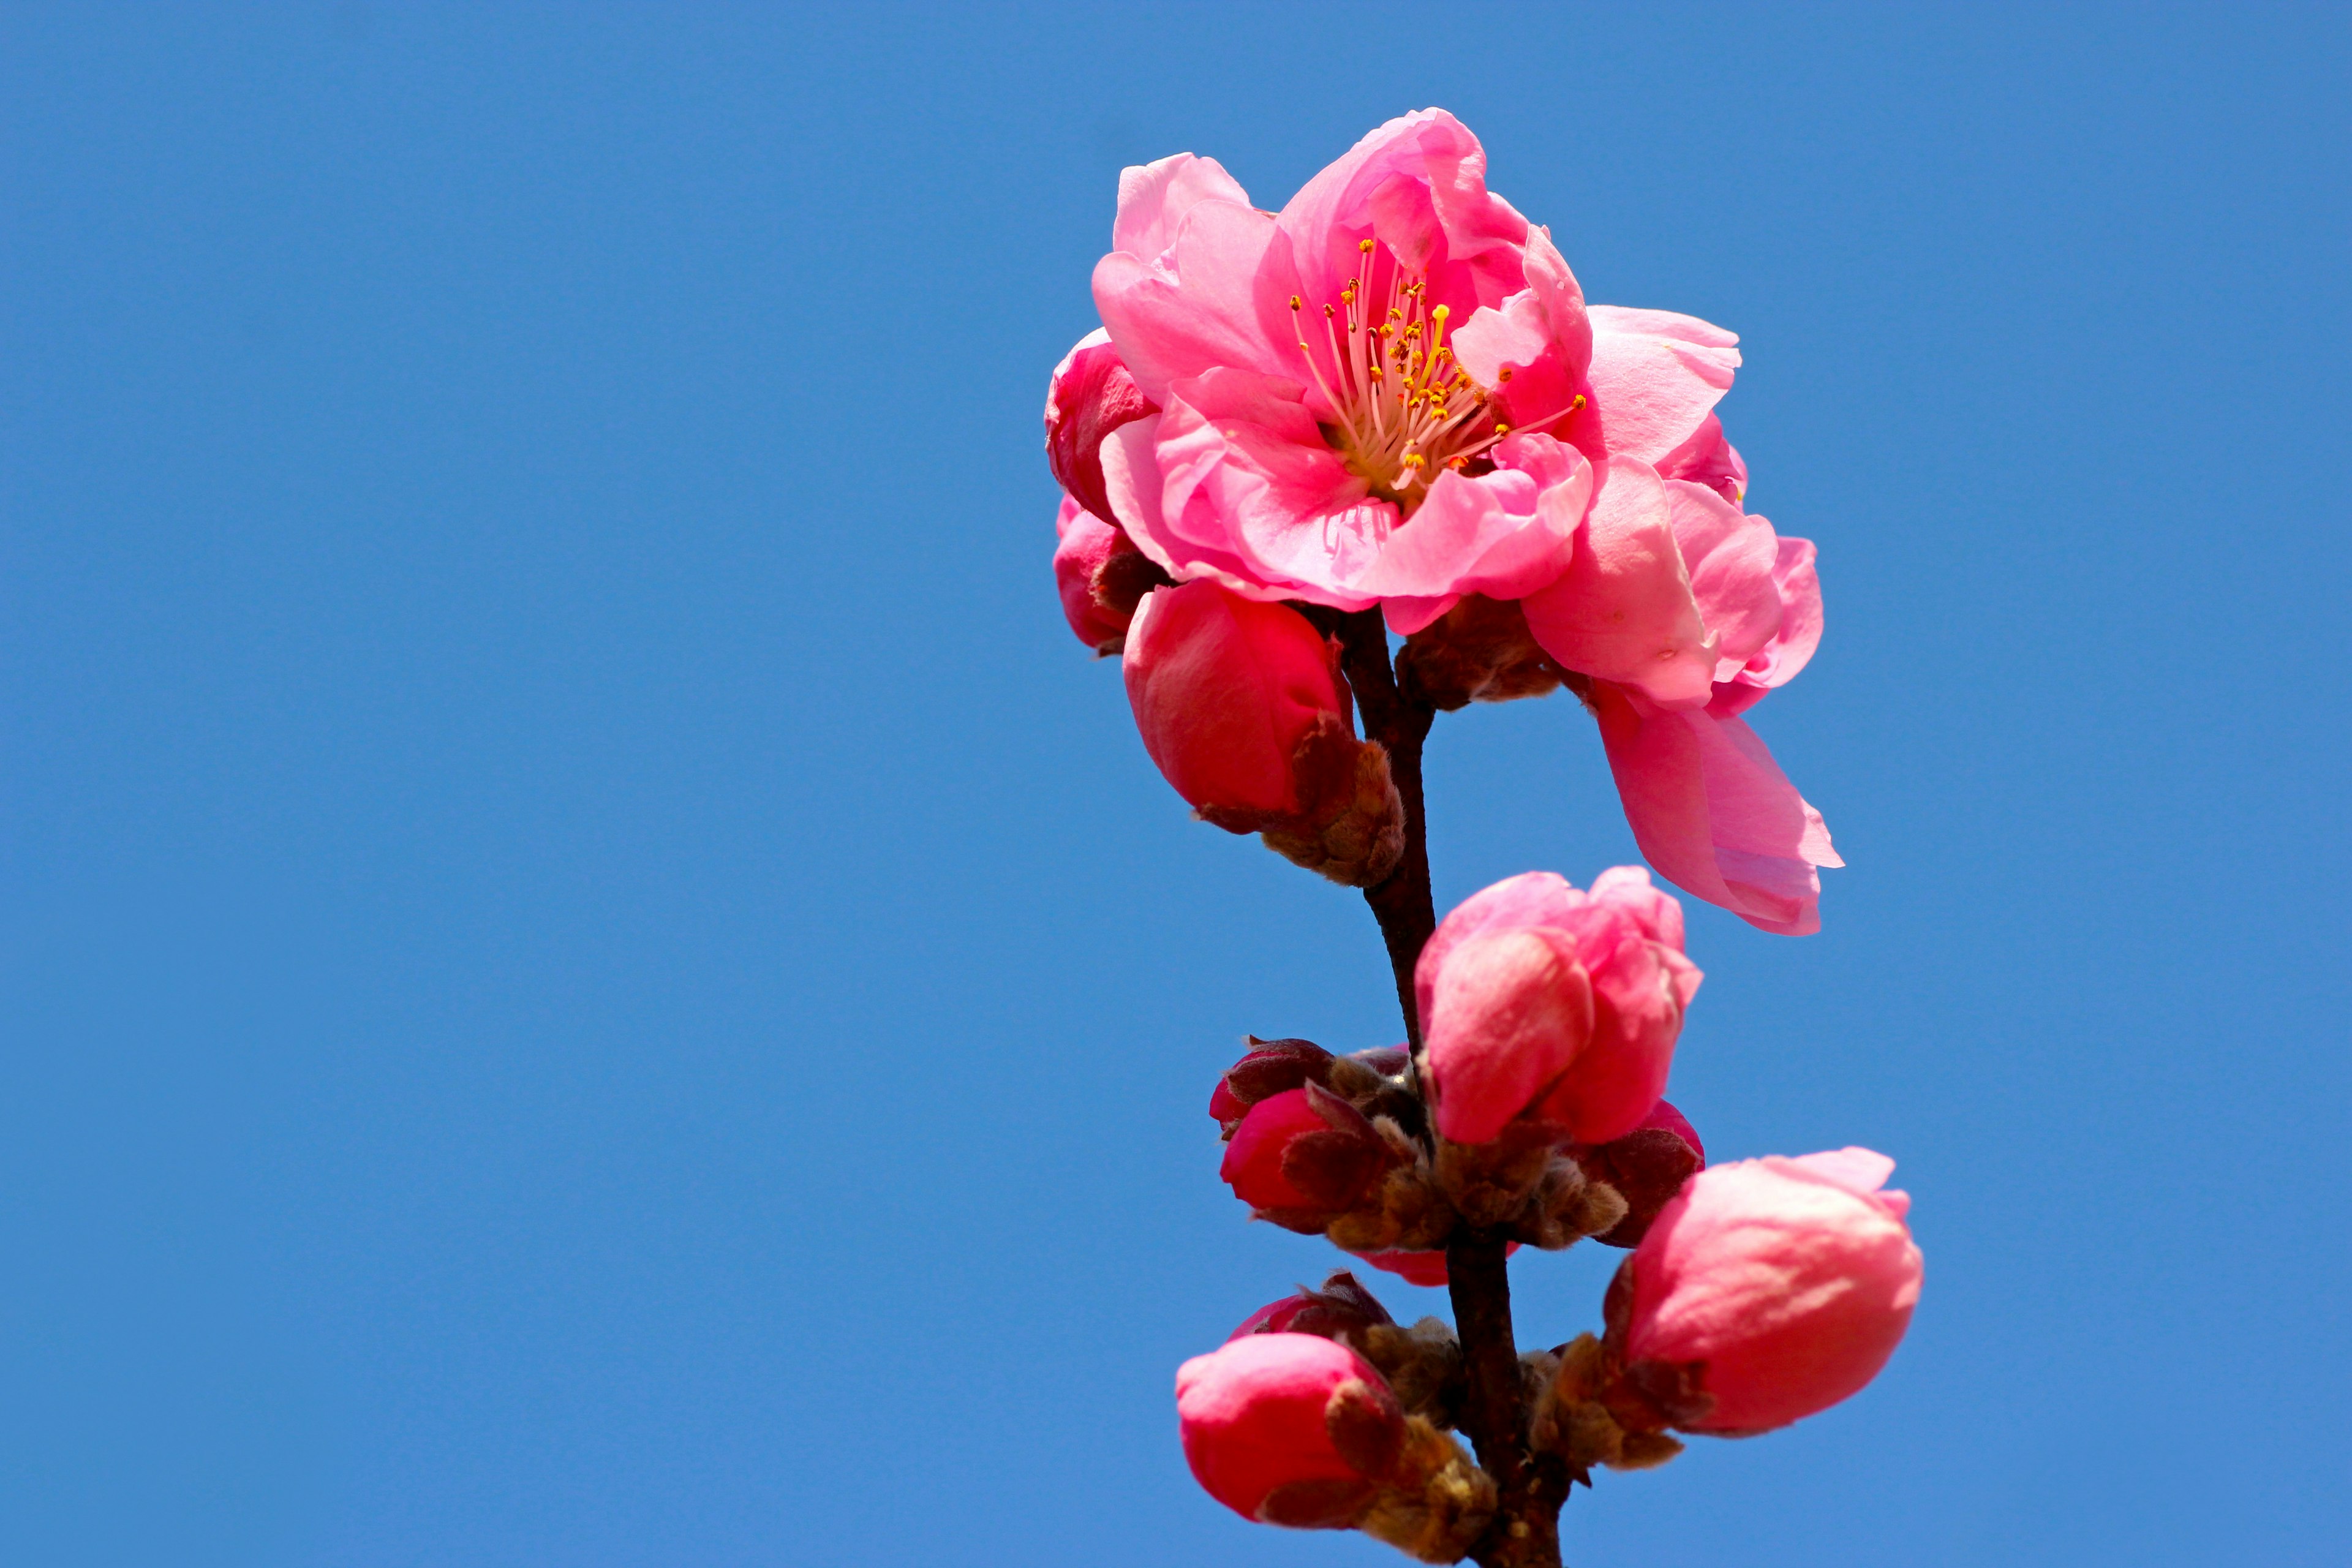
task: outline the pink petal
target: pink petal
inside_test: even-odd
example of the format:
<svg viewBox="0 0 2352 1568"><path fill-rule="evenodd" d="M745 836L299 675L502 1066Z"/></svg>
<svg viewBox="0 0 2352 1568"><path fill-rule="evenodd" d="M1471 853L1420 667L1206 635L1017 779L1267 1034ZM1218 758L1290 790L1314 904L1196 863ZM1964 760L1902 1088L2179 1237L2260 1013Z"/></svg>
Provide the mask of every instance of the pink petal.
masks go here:
<svg viewBox="0 0 2352 1568"><path fill-rule="evenodd" d="M1328 447L1297 382L1226 369L1172 384L1157 431L1155 456L1163 479L1160 531L1179 575L1234 561L1250 584L1229 583L1235 592L1264 599L1302 598L1348 610L1366 608L1376 597L1353 584L1377 556L1396 523L1395 507L1370 498L1366 484Z"/></svg>
<svg viewBox="0 0 2352 1568"><path fill-rule="evenodd" d="M1529 230L1526 219L1485 188L1486 156L1475 137L1449 113L1432 108L1389 121L1311 179L1284 208L1277 221L1300 291L1315 302L1335 301L1348 277L1366 277L1358 241L1371 237L1405 268L1428 271L1432 300L1446 302L1463 318L1479 305L1495 305L1527 284L1521 253Z"/></svg>
<svg viewBox="0 0 2352 1568"><path fill-rule="evenodd" d="M1149 261L1159 257L1173 244L1183 216L1205 199L1223 201L1246 207L1251 205L1244 190L1215 161L1183 153L1121 171L1118 182L1118 208L1114 222L1112 248Z"/></svg>
<svg viewBox="0 0 2352 1568"><path fill-rule="evenodd" d="M1768 1157L1768 1161L1787 1164L1860 1194L1877 1193L1895 1168L1895 1160L1882 1153L1854 1145L1839 1150L1795 1157Z"/></svg>
<svg viewBox="0 0 2352 1568"><path fill-rule="evenodd" d="M1607 460L1568 571L1549 587L1524 599L1523 607L1530 632L1544 649L1570 670L1635 688L1660 704L1699 706L1709 697L1716 660L1675 541L1666 489L1648 465L1619 457Z"/></svg>
<svg viewBox="0 0 2352 1568"><path fill-rule="evenodd" d="M1740 720L1709 710L1664 711L1618 688L1596 681L1591 692L1611 767L1637 843L1654 869L1685 890L1737 913L1761 929L1785 934L1804 934L1819 930L1817 867L1840 865L1822 819L1785 778L1759 737Z"/></svg>
<svg viewBox="0 0 2352 1568"><path fill-rule="evenodd" d="M1768 521L1744 513L1712 489L1693 482L1671 479L1665 483L1675 539L1690 577L1692 591L1707 631L1717 641L1716 679L1730 679L1780 631L1783 602L1773 574L1777 542Z"/></svg>
<svg viewBox="0 0 2352 1568"><path fill-rule="evenodd" d="M1746 465L1725 437L1719 417L1711 412L1689 438L1656 464L1663 479L1682 479L1705 485L1735 504L1743 498L1748 479Z"/></svg>
<svg viewBox="0 0 2352 1568"><path fill-rule="evenodd" d="M1494 451L1501 467L1475 479L1457 472L1442 473L1415 513L1391 534L1375 560L1349 586L1381 597L1391 629L1408 637L1438 618L1465 595L1475 593L1500 600L1518 599L1557 579L1572 560L1575 535L1592 489L1592 470L1580 454L1544 436L1511 437Z"/></svg>
<svg viewBox="0 0 2352 1568"><path fill-rule="evenodd" d="M1478 310L1450 335L1457 361L1477 384L1494 393L1496 416L1506 423L1530 427L1541 424L1549 434L1568 439L1568 425L1556 422L1586 383L1592 352L1592 334L1580 287L1543 229L1532 232L1526 258L1530 287L1504 300L1498 307Z"/></svg>
<svg viewBox="0 0 2352 1568"><path fill-rule="evenodd" d="M1228 365L1274 372L1297 368L1289 322L1284 320L1276 337L1260 315L1258 279L1274 230L1274 217L1234 201L1204 198L1186 210L1171 247L1156 259L1115 250L1097 263L1093 292L1103 321L1129 371L1148 399L1164 405L1170 382Z"/></svg>
<svg viewBox="0 0 2352 1568"><path fill-rule="evenodd" d="M1571 422L1571 438L1598 463L1604 454L1620 454L1654 464L1664 461L1694 435L1732 382L1739 360L1736 335L1697 319L1670 312L1592 305L1588 310L1594 335L1590 376L1592 407Z"/></svg>

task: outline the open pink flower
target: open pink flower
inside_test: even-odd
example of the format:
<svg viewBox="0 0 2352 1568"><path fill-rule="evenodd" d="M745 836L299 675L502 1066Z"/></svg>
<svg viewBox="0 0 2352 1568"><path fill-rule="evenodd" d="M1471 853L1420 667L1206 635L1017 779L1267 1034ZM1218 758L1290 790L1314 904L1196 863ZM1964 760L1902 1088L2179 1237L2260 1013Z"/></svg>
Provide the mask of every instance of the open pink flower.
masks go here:
<svg viewBox="0 0 2352 1568"><path fill-rule="evenodd" d="M1278 215L1261 212L1217 163L1184 153L1123 174L1112 250L1096 268L1095 293L1109 338L1150 413L1114 427L1097 448L1108 512L1144 552L1181 580L1206 575L1249 597L1303 599L1353 611L1379 605L1401 633L1426 626L1467 593L1515 600L1568 570L1599 461L1614 455L1664 463L1696 437L1738 360L1730 333L1666 312L1591 310L1549 237L1486 188L1484 149L1450 114L1430 109L1387 122L1308 183Z"/></svg>
<svg viewBox="0 0 2352 1568"><path fill-rule="evenodd" d="M1906 1331L1920 1289L1923 1261L1906 1226L1908 1194L1882 1189L1895 1162L1870 1150L1852 1148L1796 1158L1771 1156L1704 1170L1662 1209L1612 1289L1610 1317L1638 1383L1701 1395L1673 1420L1686 1430L1741 1435L1782 1426L1852 1395L1878 1373Z"/></svg>
<svg viewBox="0 0 2352 1568"><path fill-rule="evenodd" d="M1470 1143L1489 1142L1523 1111L1562 1126L1580 1142L1603 1143L1634 1131L1660 1100L1684 1015L1702 976L1682 953L1682 911L1639 868L1615 868L1584 893L1552 873L1532 872L1507 879L1474 895L1448 914L1423 948L1415 970L1416 993L1425 1028L1425 1065L1438 1130L1451 1141Z"/></svg>

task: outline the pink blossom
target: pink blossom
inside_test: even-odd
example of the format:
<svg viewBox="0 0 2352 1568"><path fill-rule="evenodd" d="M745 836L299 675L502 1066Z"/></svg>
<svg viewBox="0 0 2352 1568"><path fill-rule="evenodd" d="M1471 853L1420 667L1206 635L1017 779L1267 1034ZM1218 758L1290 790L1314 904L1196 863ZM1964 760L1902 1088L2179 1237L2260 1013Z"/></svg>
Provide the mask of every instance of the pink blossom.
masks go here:
<svg viewBox="0 0 2352 1568"><path fill-rule="evenodd" d="M1554 873L1522 873L1475 894L1448 915L1423 950L1414 975L1424 1029L1426 1073L1440 1133L1457 1142L1487 1142L1525 1110L1560 1125L1579 1142L1605 1142L1636 1128L1662 1093L1684 1013L1702 976L1681 952L1681 909L1637 868L1617 868L1581 893Z"/></svg>
<svg viewBox="0 0 2352 1568"><path fill-rule="evenodd" d="M1922 1259L1906 1226L1908 1194L1880 1190L1895 1162L1871 1151L1851 1148L1798 1158L1769 1157L1706 1169L1661 1211L1612 1290L1612 1324L1622 1321L1623 1353L1637 1384L1664 1387L1694 1377L1705 1408L1675 1416L1675 1424L1690 1430L1738 1435L1785 1426L1857 1393L1883 1367L1907 1327L1921 1285Z"/></svg>
<svg viewBox="0 0 2352 1568"><path fill-rule="evenodd" d="M1738 363L1732 335L1685 316L1588 306L1551 239L1486 187L1484 149L1453 116L1430 109L1385 123L1307 184L1279 214L1263 213L1214 162L1182 154L1123 174L1112 248L1095 269L1095 295L1111 342L1153 413L1118 426L1098 448L1108 518L1178 579L1205 576L1252 598L1306 600L1353 611L1380 604L1400 633L1428 626L1467 593L1514 600L1544 586L1569 567L1600 462L1618 455L1648 465L1673 459L1696 439Z"/></svg>
<svg viewBox="0 0 2352 1568"><path fill-rule="evenodd" d="M1311 1333L1267 1332L1244 1335L1181 1366L1176 1389L1182 1447L1195 1479L1213 1498L1249 1520L1301 1526L1344 1527L1388 1479L1406 1438L1404 1415L1381 1374L1350 1348Z"/></svg>
<svg viewBox="0 0 2352 1568"><path fill-rule="evenodd" d="M1199 581L1149 594L1128 629L1124 656L1125 683L1146 750L1177 793L1198 808L1277 816L1299 812L1303 805L1294 763L1300 742L1328 716L1344 721L1348 712L1327 640L1294 609L1235 596L1211 581Z"/></svg>

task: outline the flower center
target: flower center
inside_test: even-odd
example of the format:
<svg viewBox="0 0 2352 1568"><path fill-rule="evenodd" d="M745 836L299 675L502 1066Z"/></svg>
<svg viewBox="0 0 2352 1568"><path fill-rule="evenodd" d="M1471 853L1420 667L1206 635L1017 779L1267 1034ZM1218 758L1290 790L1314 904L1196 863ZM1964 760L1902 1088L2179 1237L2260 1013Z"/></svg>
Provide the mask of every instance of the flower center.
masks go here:
<svg viewBox="0 0 2352 1568"><path fill-rule="evenodd" d="M1461 469L1512 431L1488 409L1490 390L1478 386L1458 364L1444 340L1450 311L1445 304L1428 305L1426 276L1391 265L1384 290L1374 296L1360 278L1349 278L1338 302L1320 305L1337 384L1327 378L1307 341L1303 300L1294 295L1290 302L1298 333L1297 346L1318 387L1336 412L1338 424L1323 426L1327 440L1375 494L1411 513L1442 468ZM1372 274L1375 240L1360 241L1367 278Z"/></svg>

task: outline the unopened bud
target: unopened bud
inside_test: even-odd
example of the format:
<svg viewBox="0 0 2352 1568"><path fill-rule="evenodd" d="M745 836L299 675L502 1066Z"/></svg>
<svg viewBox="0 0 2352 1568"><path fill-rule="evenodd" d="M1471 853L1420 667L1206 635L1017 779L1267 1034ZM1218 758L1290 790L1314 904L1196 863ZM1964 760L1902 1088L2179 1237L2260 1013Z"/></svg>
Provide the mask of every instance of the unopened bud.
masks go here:
<svg viewBox="0 0 2352 1568"><path fill-rule="evenodd" d="M1203 819L1236 833L1257 832L1285 856L1349 885L1368 885L1386 875L1402 851L1402 811L1382 748L1355 738L1349 701L1337 669L1337 647L1295 610L1241 597L1205 579L1148 594L1129 624L1123 658L1127 687L1144 746L1164 775Z"/></svg>
<svg viewBox="0 0 2352 1568"><path fill-rule="evenodd" d="M1406 1414L1377 1369L1342 1344L1307 1334L1271 1332L1243 1337L1184 1364L1177 1377L1180 1430L1189 1466L1210 1495L1249 1520L1299 1528L1359 1528L1426 1563L1457 1563L1487 1529L1496 1502L1494 1485L1453 1440L1424 1418Z"/></svg>
<svg viewBox="0 0 2352 1568"><path fill-rule="evenodd" d="M1339 1097L1311 1083L1271 1096L1248 1109L1232 1135L1219 1173L1239 1197L1265 1218L1290 1229L1313 1234L1370 1196L1398 1157L1370 1122Z"/></svg>
<svg viewBox="0 0 2352 1568"><path fill-rule="evenodd" d="M1681 952L1679 908L1634 867L1605 872L1588 894L1550 873L1525 873L1483 889L1451 912L1424 947L1415 969L1416 990L1426 1027L1425 1066L1438 1131L1459 1143L1488 1142L1521 1115L1559 1127L1580 1142L1603 1142L1633 1131L1655 1103L1664 1085L1685 1008L1700 976Z"/></svg>
<svg viewBox="0 0 2352 1568"><path fill-rule="evenodd" d="M1191 1468L1204 1490L1245 1519L1300 1528L1349 1528L1393 1474L1406 1439L1404 1415L1375 1369L1350 1349L1313 1334L1277 1332L1234 1339L1213 1352L1185 1362L1176 1384L1182 1445Z"/></svg>
<svg viewBox="0 0 2352 1568"><path fill-rule="evenodd" d="M1318 1291L1300 1287L1296 1292L1258 1310L1235 1329L1229 1340L1257 1333L1280 1332L1309 1333L1351 1344L1360 1350L1363 1332L1377 1325L1392 1325L1393 1320L1383 1307L1349 1271L1334 1270Z"/></svg>
<svg viewBox="0 0 2352 1568"><path fill-rule="evenodd" d="M1682 1430L1738 1436L1782 1426L1851 1396L1878 1373L1906 1330L1920 1288L1923 1262L1906 1226L1908 1194L1880 1190L1894 1162L1868 1150L1850 1149L1827 1153L1744 1161L1702 1171L1663 1209L1609 1289L1609 1346L1623 1362L1623 1381Z"/></svg>

